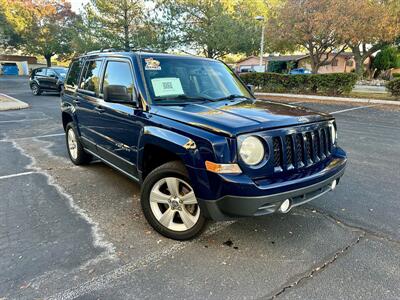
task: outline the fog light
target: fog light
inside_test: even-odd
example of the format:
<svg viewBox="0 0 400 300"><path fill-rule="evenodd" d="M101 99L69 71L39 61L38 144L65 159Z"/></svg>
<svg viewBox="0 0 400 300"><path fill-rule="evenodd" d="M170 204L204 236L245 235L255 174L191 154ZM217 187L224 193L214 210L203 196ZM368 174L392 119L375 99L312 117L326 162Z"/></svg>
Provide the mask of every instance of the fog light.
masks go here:
<svg viewBox="0 0 400 300"><path fill-rule="evenodd" d="M291 200L287 199L283 201L279 209L282 213L285 213L289 211L290 207L290 201Z"/></svg>
<svg viewBox="0 0 400 300"><path fill-rule="evenodd" d="M331 190L334 190L335 189L337 184L337 180L334 180L331 185Z"/></svg>

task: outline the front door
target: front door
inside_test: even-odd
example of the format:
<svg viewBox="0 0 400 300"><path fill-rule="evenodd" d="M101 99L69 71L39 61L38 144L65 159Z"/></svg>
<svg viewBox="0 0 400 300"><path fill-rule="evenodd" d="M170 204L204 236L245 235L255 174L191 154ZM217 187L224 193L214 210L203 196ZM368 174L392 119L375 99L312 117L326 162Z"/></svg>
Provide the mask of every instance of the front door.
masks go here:
<svg viewBox="0 0 400 300"><path fill-rule="evenodd" d="M137 151L139 136L142 126L141 118L142 110L135 105L135 102L127 103L111 103L102 100L99 103L103 112L99 113L102 126L98 128L98 134L102 137L98 145L98 150L102 157L106 157L113 164L133 177L137 177ZM103 82L100 92L100 99L104 90L108 86L124 86L131 96L135 95L133 68L129 59L108 59L105 63Z"/></svg>
<svg viewBox="0 0 400 300"><path fill-rule="evenodd" d="M46 88L50 90L57 90L57 84L56 84L58 79L57 75L55 71L51 69L47 69L46 79Z"/></svg>

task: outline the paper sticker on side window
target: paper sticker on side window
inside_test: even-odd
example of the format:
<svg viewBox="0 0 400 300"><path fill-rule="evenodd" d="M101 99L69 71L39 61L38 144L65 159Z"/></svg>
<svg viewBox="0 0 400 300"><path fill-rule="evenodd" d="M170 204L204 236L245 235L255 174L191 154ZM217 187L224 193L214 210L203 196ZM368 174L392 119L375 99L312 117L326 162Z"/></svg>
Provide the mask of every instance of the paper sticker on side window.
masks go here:
<svg viewBox="0 0 400 300"><path fill-rule="evenodd" d="M183 95L184 93L181 83L180 79L178 78L170 77L167 77L163 78L155 78L151 80L155 96L158 97L172 96Z"/></svg>

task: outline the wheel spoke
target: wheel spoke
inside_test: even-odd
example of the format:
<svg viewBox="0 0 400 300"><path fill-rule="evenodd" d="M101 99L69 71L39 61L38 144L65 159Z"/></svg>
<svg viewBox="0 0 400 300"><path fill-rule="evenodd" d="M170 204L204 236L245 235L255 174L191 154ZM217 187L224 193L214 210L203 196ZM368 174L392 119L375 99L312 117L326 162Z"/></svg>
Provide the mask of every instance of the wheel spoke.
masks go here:
<svg viewBox="0 0 400 300"><path fill-rule="evenodd" d="M171 224L172 222L176 211L171 210L173 209L168 208L164 213L159 220L160 223L164 226L168 228Z"/></svg>
<svg viewBox="0 0 400 300"><path fill-rule="evenodd" d="M195 195L193 191L190 191L190 192L181 197L181 199L185 205L197 204L197 201Z"/></svg>
<svg viewBox="0 0 400 300"><path fill-rule="evenodd" d="M177 178L171 177L166 178L168 189L172 196L177 197L180 195L179 192L179 182Z"/></svg>
<svg viewBox="0 0 400 300"><path fill-rule="evenodd" d="M195 217L188 212L184 207L183 210L179 211L179 214L183 223L186 227L188 229L192 227L193 227L196 222Z"/></svg>
<svg viewBox="0 0 400 300"><path fill-rule="evenodd" d="M168 199L169 201L170 196L163 193L159 190L159 187L155 187L151 192L150 197L150 201L159 203L164 204L168 204Z"/></svg>

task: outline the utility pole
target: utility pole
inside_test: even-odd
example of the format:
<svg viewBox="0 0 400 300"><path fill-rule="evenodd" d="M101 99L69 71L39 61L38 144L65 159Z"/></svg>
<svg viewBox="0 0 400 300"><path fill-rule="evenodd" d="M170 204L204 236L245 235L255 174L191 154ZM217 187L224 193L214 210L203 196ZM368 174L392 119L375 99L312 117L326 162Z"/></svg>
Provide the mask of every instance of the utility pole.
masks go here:
<svg viewBox="0 0 400 300"><path fill-rule="evenodd" d="M261 35L260 54L260 60L259 64L261 68L264 65L263 62L264 43L264 33L265 29L264 24L264 17L262 16L258 16L254 18L257 19L255 20L262 22L262 27L261 25L262 30ZM264 70L265 72L265 69Z"/></svg>

